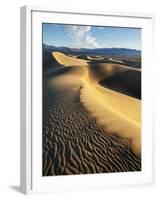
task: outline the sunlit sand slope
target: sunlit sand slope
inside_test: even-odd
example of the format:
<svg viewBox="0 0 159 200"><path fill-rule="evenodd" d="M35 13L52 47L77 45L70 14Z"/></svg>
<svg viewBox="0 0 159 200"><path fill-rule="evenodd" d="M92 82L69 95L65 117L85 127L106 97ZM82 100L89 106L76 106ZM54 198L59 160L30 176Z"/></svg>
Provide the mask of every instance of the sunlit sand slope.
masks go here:
<svg viewBox="0 0 159 200"><path fill-rule="evenodd" d="M106 134L114 134L120 136L120 137L129 139L130 143L130 147L133 152L137 157L141 157L141 101L139 100L109 89L100 85L99 83L102 79L115 73L120 73L126 70L135 70L132 68L120 65L114 67L113 68L114 64L103 64L103 73L99 73L98 68L94 69L93 66L89 65L86 61L70 57L67 56L61 53L56 52L52 54L58 62L66 66L81 66L81 70L84 71L82 75L78 77L83 83L80 90L80 100L85 108L86 108L96 120L96 123L103 129Z"/></svg>

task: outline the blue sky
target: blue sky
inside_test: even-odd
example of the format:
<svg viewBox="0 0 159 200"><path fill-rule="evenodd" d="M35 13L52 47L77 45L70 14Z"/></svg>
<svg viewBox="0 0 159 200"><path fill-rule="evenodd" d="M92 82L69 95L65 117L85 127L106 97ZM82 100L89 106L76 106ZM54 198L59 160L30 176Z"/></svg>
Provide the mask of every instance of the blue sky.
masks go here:
<svg viewBox="0 0 159 200"><path fill-rule="evenodd" d="M141 29L131 28L108 27L87 26L75 25L54 24L51 24L47 23L49 24L43 24L43 43L50 45L59 46L64 46L78 48L105 48L103 47L112 48L112 47L127 48L141 50Z"/></svg>

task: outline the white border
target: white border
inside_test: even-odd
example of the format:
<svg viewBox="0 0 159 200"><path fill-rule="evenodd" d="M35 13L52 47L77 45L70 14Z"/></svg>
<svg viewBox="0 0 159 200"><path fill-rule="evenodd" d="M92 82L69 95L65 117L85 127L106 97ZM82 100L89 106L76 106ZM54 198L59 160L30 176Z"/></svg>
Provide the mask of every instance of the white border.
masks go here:
<svg viewBox="0 0 159 200"><path fill-rule="evenodd" d="M64 10L59 11L54 9L49 9L33 7L23 7L21 13L22 26L21 27L21 41L22 47L21 64L22 68L21 72L21 97L21 111L22 109L21 121L21 191L25 193L40 192L49 192L68 191L93 188L102 188L114 186L149 184L153 182L152 169L153 164L152 159L152 138L153 140L152 131L152 100L151 95L152 91L151 84L151 67L152 63L151 59L152 47L152 16L144 14L137 14L105 12L100 12L94 11L90 12L86 11L82 12L78 10L77 13L71 12L67 12ZM142 172L136 172L118 173L83 175L64 176L42 177L42 97L42 38L41 32L42 22L59 23L73 24L94 25L132 27L142 28L142 64L143 68L142 77L142 94L143 98L142 105L143 110L142 115L143 120L142 124L144 136L142 139Z"/></svg>

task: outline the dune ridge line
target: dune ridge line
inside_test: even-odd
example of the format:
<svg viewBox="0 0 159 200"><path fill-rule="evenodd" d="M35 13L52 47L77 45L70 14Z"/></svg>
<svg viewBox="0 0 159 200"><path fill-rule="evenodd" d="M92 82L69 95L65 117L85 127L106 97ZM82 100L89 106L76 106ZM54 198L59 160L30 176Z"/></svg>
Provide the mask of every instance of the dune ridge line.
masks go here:
<svg viewBox="0 0 159 200"><path fill-rule="evenodd" d="M103 79L104 75L96 77L96 75L93 71L89 65L88 61L71 57L59 52L53 52L52 54L57 61L61 64L65 66L80 66L84 71L83 75L76 78L79 79L84 83L80 90L80 100L83 105L87 111L91 114L91 116L95 118L96 122L103 130L107 134L113 134L119 136L119 137L128 139L130 142L130 148L135 155L140 158L141 156L141 101L135 98L114 91L104 87L99 84L99 81ZM119 64L119 68L127 70L132 68L131 67L120 65ZM106 64L103 66L107 67L107 66L111 67L111 64Z"/></svg>

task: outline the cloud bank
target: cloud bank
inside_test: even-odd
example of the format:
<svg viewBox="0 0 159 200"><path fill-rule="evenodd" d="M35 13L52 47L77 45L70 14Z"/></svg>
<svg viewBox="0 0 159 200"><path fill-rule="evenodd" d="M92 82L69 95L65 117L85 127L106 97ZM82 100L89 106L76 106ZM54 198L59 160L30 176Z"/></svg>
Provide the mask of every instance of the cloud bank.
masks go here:
<svg viewBox="0 0 159 200"><path fill-rule="evenodd" d="M72 40L72 46L78 48L98 48L100 47L96 40L97 39L93 36L92 35L92 27L90 26L83 26L77 25L79 26L73 25L66 25L65 24L64 29L66 33Z"/></svg>

